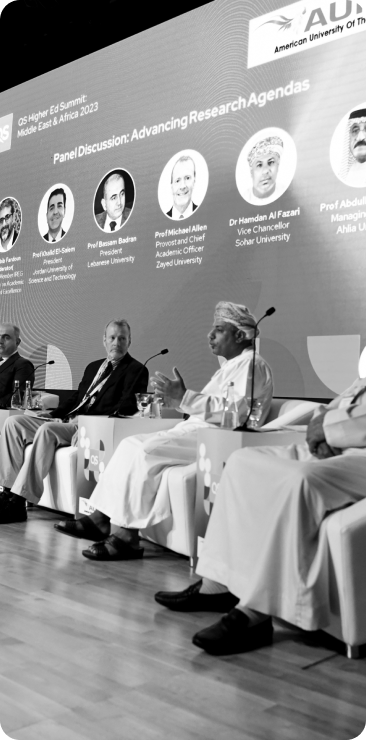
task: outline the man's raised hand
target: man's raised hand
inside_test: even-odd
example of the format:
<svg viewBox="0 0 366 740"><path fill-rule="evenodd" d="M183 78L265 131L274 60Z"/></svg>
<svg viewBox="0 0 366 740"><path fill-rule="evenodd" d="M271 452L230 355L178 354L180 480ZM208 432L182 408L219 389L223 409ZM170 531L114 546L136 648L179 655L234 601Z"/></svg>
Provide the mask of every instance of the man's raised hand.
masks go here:
<svg viewBox="0 0 366 740"><path fill-rule="evenodd" d="M172 380L157 370L151 383L155 390L158 397L160 397L163 401L164 406L176 408L179 407L185 393L186 389L183 379L176 367L174 367L173 370L174 377Z"/></svg>

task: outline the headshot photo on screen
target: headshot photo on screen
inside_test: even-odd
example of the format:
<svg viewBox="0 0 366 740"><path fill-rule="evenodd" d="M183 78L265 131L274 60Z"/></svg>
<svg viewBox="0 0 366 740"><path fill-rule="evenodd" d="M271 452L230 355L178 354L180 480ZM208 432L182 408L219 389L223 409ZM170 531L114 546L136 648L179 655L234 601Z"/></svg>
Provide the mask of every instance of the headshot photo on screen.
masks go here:
<svg viewBox="0 0 366 740"><path fill-rule="evenodd" d="M349 186L360 188L366 186L366 102L363 102L348 111L338 124L333 135L330 146L330 161L333 171L340 181Z"/></svg>
<svg viewBox="0 0 366 740"><path fill-rule="evenodd" d="M166 216L173 220L180 220L188 218L195 213L204 200L207 191L209 175L206 161L200 153L194 150L186 149L175 154L164 167L158 184L158 200L161 209Z"/></svg>
<svg viewBox="0 0 366 740"><path fill-rule="evenodd" d="M38 217L38 226L39 232L45 242L57 242L64 238L70 228L73 219L75 207L73 195L69 187L62 183L57 183L50 187L43 197L39 208Z"/></svg>
<svg viewBox="0 0 366 740"><path fill-rule="evenodd" d="M97 188L94 199L94 218L97 225L101 230L108 233L120 230L126 223L131 216L135 201L135 185L132 176L127 170L121 169L113 169L106 174L100 182Z"/></svg>
<svg viewBox="0 0 366 740"><path fill-rule="evenodd" d="M5 197L0 202L0 252L7 252L13 248L18 238L21 229L22 219L21 209L18 201L12 197Z"/></svg>
<svg viewBox="0 0 366 740"><path fill-rule="evenodd" d="M241 151L237 161L236 172L236 183L240 194L248 203L256 205L266 205L278 199L288 188L295 174L297 159L296 147L292 138L286 131L276 127L271 127L262 130L253 135L246 143Z"/></svg>

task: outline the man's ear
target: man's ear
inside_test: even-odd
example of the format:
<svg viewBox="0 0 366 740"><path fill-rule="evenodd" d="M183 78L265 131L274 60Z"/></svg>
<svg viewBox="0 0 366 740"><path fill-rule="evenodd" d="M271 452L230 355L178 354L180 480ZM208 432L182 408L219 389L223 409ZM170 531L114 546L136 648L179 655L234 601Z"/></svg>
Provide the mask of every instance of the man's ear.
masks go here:
<svg viewBox="0 0 366 740"><path fill-rule="evenodd" d="M19 346L19 345L21 341L21 340L19 336L16 340L16 345Z"/></svg>
<svg viewBox="0 0 366 740"><path fill-rule="evenodd" d="M104 211L108 210L106 208L106 202L104 198L102 198L101 201L102 206Z"/></svg>
<svg viewBox="0 0 366 740"><path fill-rule="evenodd" d="M235 339L237 343L243 343L246 339L246 334L244 330L238 329L235 336Z"/></svg>

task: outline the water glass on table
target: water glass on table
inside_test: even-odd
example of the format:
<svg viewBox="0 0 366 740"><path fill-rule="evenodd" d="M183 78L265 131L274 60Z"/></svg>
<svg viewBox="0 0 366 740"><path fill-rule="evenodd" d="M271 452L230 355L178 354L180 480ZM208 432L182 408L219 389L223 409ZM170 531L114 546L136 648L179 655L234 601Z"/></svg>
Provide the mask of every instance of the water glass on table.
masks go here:
<svg viewBox="0 0 366 740"><path fill-rule="evenodd" d="M143 418L145 410L150 403L151 405L151 401L153 397L152 393L147 392L149 393L136 393L135 395L138 409L140 412L140 417Z"/></svg>
<svg viewBox="0 0 366 740"><path fill-rule="evenodd" d="M255 399L253 403L252 411L251 412L247 424L247 428L254 429L258 428L259 426L263 411L263 405L261 401Z"/></svg>
<svg viewBox="0 0 366 740"><path fill-rule="evenodd" d="M42 410L43 408L42 396L40 392L32 392L32 409L37 410Z"/></svg>

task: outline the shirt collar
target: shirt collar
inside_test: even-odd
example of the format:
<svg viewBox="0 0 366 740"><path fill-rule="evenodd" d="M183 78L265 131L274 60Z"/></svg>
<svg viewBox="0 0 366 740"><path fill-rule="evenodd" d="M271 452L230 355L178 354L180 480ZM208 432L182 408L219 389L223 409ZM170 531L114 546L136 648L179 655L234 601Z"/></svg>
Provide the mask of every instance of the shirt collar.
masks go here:
<svg viewBox="0 0 366 740"><path fill-rule="evenodd" d="M111 219L106 211L106 217L104 229L109 232L113 233L110 228L110 224L113 220L116 224L116 226L114 230L115 231L121 228L123 215L123 211L121 215L118 219Z"/></svg>
<svg viewBox="0 0 366 740"><path fill-rule="evenodd" d="M175 205L173 205L172 214L172 218L175 220L182 220L192 215L193 211L193 205L192 201L191 201L184 212L182 213L176 209Z"/></svg>
<svg viewBox="0 0 366 740"><path fill-rule="evenodd" d="M127 353L124 356L117 360L109 359L109 357L107 357L105 362L107 363L110 362L112 363L113 369L117 366L118 366L121 361L126 357Z"/></svg>
<svg viewBox="0 0 366 740"><path fill-rule="evenodd" d="M7 360L12 356L18 352L18 349L16 349L12 354L6 357L2 357L2 360L0 360L0 364L1 364Z"/></svg>
<svg viewBox="0 0 366 740"><path fill-rule="evenodd" d="M50 231L48 231L49 242L58 241L62 238L62 223L60 227L60 228L56 235L56 236L51 235Z"/></svg>

